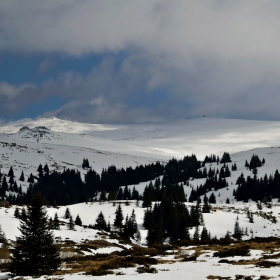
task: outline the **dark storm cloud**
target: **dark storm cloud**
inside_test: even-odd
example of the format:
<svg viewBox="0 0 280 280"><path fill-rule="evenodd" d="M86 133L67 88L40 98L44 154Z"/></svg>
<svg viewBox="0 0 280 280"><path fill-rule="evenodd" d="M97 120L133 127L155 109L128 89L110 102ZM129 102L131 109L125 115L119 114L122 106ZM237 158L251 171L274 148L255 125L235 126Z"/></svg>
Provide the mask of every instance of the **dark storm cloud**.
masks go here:
<svg viewBox="0 0 280 280"><path fill-rule="evenodd" d="M278 1L222 1L166 0L132 1L128 0L112 1L65 0L36 1L26 0L24 5L14 0L0 1L0 50L31 53L38 52L59 52L78 57L90 53L110 53L112 57L117 56L119 51L126 51L130 54L123 60L120 67L115 67L113 59L104 59L101 65L94 67L91 73L82 76L74 70L63 74L55 79L46 81L40 86L25 84L18 86L10 85L2 81L0 85L0 97L5 103L4 113L12 115L31 100L38 102L50 96L62 96L67 103L59 109L45 114L66 118L74 118L81 121L114 122L141 121L171 118L207 115L215 116L274 119L279 119L279 112L278 108L280 87L280 9ZM52 66L46 62L42 64L42 71Z"/></svg>

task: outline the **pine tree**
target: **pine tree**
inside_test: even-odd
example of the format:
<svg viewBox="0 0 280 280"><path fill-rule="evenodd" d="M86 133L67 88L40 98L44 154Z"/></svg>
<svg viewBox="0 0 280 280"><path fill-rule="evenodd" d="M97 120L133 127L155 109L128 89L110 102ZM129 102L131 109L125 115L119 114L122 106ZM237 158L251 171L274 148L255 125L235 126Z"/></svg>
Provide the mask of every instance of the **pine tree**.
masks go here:
<svg viewBox="0 0 280 280"><path fill-rule="evenodd" d="M52 217L50 217L49 220L49 228L53 230L54 229L54 225Z"/></svg>
<svg viewBox="0 0 280 280"><path fill-rule="evenodd" d="M100 195L100 199L98 200L102 201L106 201L107 199L106 192L103 190Z"/></svg>
<svg viewBox="0 0 280 280"><path fill-rule="evenodd" d="M86 169L84 168L90 168L88 159L83 158L85 159L83 159L82 168Z"/></svg>
<svg viewBox="0 0 280 280"><path fill-rule="evenodd" d="M239 225L238 216L237 217L234 227L234 232L233 237L239 239L241 239L242 235L242 230Z"/></svg>
<svg viewBox="0 0 280 280"><path fill-rule="evenodd" d="M53 220L53 228L56 230L60 230L60 226L58 216L56 212Z"/></svg>
<svg viewBox="0 0 280 280"><path fill-rule="evenodd" d="M11 166L9 170L8 175L10 178L14 178L15 177L14 174L12 166Z"/></svg>
<svg viewBox="0 0 280 280"><path fill-rule="evenodd" d="M54 238L52 233L49 229L47 213L43 205L41 194L37 194L32 198L30 206L28 207L26 219L21 221L20 228L21 236L16 238L16 244L12 252L10 267L10 272L14 275L19 275L23 276L30 275L32 276L46 274L50 274L58 269L61 262L58 247L54 245Z"/></svg>
<svg viewBox="0 0 280 280"><path fill-rule="evenodd" d="M213 192L212 193L209 198L209 202L213 204L217 203L216 202L216 198Z"/></svg>
<svg viewBox="0 0 280 280"><path fill-rule="evenodd" d="M14 216L15 218L19 218L20 216L19 208L17 207L16 207L14 212Z"/></svg>
<svg viewBox="0 0 280 280"><path fill-rule="evenodd" d="M1 248L5 249L8 254L8 250L9 246L8 241L5 234L2 229L1 224L0 226L0 243L2 243L2 244Z"/></svg>
<svg viewBox="0 0 280 280"><path fill-rule="evenodd" d="M75 225L82 226L82 221L79 215L77 215L75 221Z"/></svg>
<svg viewBox="0 0 280 280"><path fill-rule="evenodd" d="M203 201L204 201L204 203L202 209L202 213L210 213L210 208L211 208L208 202L208 199L205 193Z"/></svg>
<svg viewBox="0 0 280 280"><path fill-rule="evenodd" d="M23 171L22 170L19 180L23 182L25 181L25 180Z"/></svg>
<svg viewBox="0 0 280 280"><path fill-rule="evenodd" d="M20 219L24 221L27 217L27 214L25 209L24 206L21 210Z"/></svg>
<svg viewBox="0 0 280 280"><path fill-rule="evenodd" d="M69 219L71 215L69 208L67 207L65 211L64 217L65 219Z"/></svg>
<svg viewBox="0 0 280 280"><path fill-rule="evenodd" d="M99 230L104 230L106 231L108 227L107 225L103 214L102 211L101 211L97 217L95 223L94 227Z"/></svg>
<svg viewBox="0 0 280 280"><path fill-rule="evenodd" d="M0 191L0 196L5 196L6 195L6 191L8 191L8 187L9 189L8 184L6 180L6 177L4 176L2 183L2 185Z"/></svg>
<svg viewBox="0 0 280 280"><path fill-rule="evenodd" d="M32 173L31 173L27 181L28 182L32 184L34 183L34 178Z"/></svg>
<svg viewBox="0 0 280 280"><path fill-rule="evenodd" d="M199 226L196 226L195 231L193 237L194 240L199 240L200 236L199 230Z"/></svg>
<svg viewBox="0 0 280 280"><path fill-rule="evenodd" d="M46 163L43 169L45 173L49 174L49 168L47 164L48 163Z"/></svg>
<svg viewBox="0 0 280 280"><path fill-rule="evenodd" d="M18 192L19 189L17 185L17 184L16 180L13 186L13 190L14 192Z"/></svg>
<svg viewBox="0 0 280 280"><path fill-rule="evenodd" d="M43 168L41 163L38 167L37 171L40 179L41 178L43 177Z"/></svg>
<svg viewBox="0 0 280 280"><path fill-rule="evenodd" d="M69 231L70 230L74 230L75 228L75 226L72 215L70 214L68 226Z"/></svg>
<svg viewBox="0 0 280 280"><path fill-rule="evenodd" d="M201 240L204 241L208 241L209 239L209 234L206 228L207 227L203 227L203 229L201 233Z"/></svg>
<svg viewBox="0 0 280 280"><path fill-rule="evenodd" d="M114 226L119 227L123 226L122 225L123 219L124 219L122 209L120 204L119 204L115 212Z"/></svg>

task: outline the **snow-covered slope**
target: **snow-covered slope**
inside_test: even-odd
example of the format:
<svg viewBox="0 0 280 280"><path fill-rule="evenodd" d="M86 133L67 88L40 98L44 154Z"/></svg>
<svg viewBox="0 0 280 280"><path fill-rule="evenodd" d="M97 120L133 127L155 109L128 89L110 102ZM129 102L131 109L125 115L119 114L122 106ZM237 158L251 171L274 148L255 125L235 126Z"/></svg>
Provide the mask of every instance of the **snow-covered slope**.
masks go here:
<svg viewBox="0 0 280 280"><path fill-rule="evenodd" d="M251 171L244 167L245 160L249 161L253 154L257 154L261 159L265 157L265 164L258 169L258 176L274 173L275 169L280 169L280 147L280 122L273 122L221 119L192 119L167 122L129 125L114 125L82 124L51 118L53 119L21 120L0 126L0 163L1 171L7 173L8 169L12 164L17 179L22 169L27 175L31 172L36 173L38 163L48 163L50 169L62 170L66 167L76 168L82 171L81 165L83 158L88 158L91 166L98 172L112 164L121 167L134 166L144 164L158 160L165 161L172 157L181 158L186 155L195 154L202 160L205 155L216 154L221 156L224 151L230 152L233 163L237 164L237 171L233 171L227 179L229 187L215 192L217 203L211 212L204 215L205 225L213 236L221 237L225 235L227 230L232 232L237 215L241 227L248 230L249 235L242 239L249 239L251 235L264 237L273 236L280 237L279 226L279 221L275 224L265 217L270 215L279 219L280 205L274 198L272 208L263 207L262 211L258 210L254 202L244 203L237 203L233 198L233 191L236 187L235 183L241 172L246 176L251 175ZM213 257L213 251L204 253L197 262L180 263L172 256L174 264L169 263L157 265L157 269L163 269L156 275L146 275L145 277L156 279L184 278L188 274L190 279L204 279L209 275L221 275L234 277L237 273L249 275L246 265L237 267L229 264L218 264L219 259ZM111 202L95 203L69 205L70 210L74 218L79 214L84 224L93 224L99 212L103 211L106 221L113 223L116 206ZM89 240L101 239L96 230L76 226L76 231L69 231L65 225L61 225L61 230L54 231L55 236L62 240L72 240L79 243ZM8 208L0 208L0 223L9 240L14 240L19 234L19 220L13 217L15 206ZM135 202L131 202L129 206L123 205L124 215L130 215L134 208L142 238L143 246L147 232L143 226L144 208L136 207ZM278 272L274 270L269 271L262 268L251 267L256 279L263 275L271 275L277 279ZM52 218L57 211L60 222L68 222L63 217L66 206L57 208L47 208L48 213ZM143 275L135 273L135 268L119 269L126 274L123 278L138 277L142 279ZM204 183L205 179L190 180L190 186L184 185L188 197L192 188ZM107 240L113 243L111 247L100 251L85 252L85 254L103 253L107 250L123 250L117 247L119 240ZM64 275L63 279L84 279L87 275ZM248 209L254 213L254 223L250 223L246 215ZM148 181L135 186L141 194ZM216 163L206 164L206 168L221 168ZM231 204L225 204L226 198L230 199ZM251 258L255 257L256 252L251 251ZM194 227L189 233L194 234ZM108 275L109 279L116 277ZM190 251L194 248L186 248ZM186 203L188 207L192 204Z"/></svg>
<svg viewBox="0 0 280 280"><path fill-rule="evenodd" d="M86 124L62 120L54 118L48 119L43 118L36 120L25 119L0 126L0 151L2 165L15 164L15 159L22 161L17 150L21 149L26 160L40 155L34 164L37 166L38 161L52 165L59 164L63 166L62 162L66 162L75 166L80 166L83 157L89 158L91 165L98 171L112 164L119 166L126 166L158 160L166 160L172 157L181 157L194 153L201 159L206 155L213 153L221 155L225 151L233 153L254 148L278 146L280 142L280 122L274 122L222 119L212 119L206 118L142 124L118 125ZM9 143L8 149L3 143ZM8 153L12 151L13 157Z"/></svg>
<svg viewBox="0 0 280 280"><path fill-rule="evenodd" d="M83 158L88 158L91 166L99 173L102 169L112 165L119 167L135 166L152 162L157 160L166 161L172 157L181 158L186 155L195 154L201 159L212 153L220 155L225 151L230 153L240 169L241 165L245 158L249 160L252 154L259 152L261 157L270 158L265 167L267 172L274 172L279 160L279 154L277 149L271 150L266 148L256 151L240 152L250 149L268 147L277 147L280 142L280 122L225 119L212 119L208 118L180 120L167 122L121 125L86 124L52 118L42 118L37 120L25 119L8 123L0 126L0 167L3 172L7 172L9 167L13 166L17 178L22 170L28 174L36 172L38 165L47 163L51 169L63 170L65 167L76 168L82 171L81 166ZM233 174L232 182L236 179ZM231 154L239 152L235 155Z"/></svg>

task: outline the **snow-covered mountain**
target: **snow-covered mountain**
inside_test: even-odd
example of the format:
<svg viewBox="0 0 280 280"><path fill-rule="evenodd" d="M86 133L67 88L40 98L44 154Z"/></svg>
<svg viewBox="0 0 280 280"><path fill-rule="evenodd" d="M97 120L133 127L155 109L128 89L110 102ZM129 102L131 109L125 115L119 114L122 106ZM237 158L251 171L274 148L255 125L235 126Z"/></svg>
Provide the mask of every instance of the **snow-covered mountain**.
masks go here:
<svg viewBox="0 0 280 280"><path fill-rule="evenodd" d="M276 147L280 144L280 122L201 118L202 119L189 119L166 122L118 125L88 124L62 120L55 118L42 118L34 120L27 119L11 122L0 126L0 165L2 172L7 173L8 169L12 164L16 177L19 177L22 170L28 174L36 172L38 165L47 163L50 169L62 170L67 167L78 169L83 172L81 167L83 158L88 158L91 166L99 173L110 165L114 165L118 168L123 167L135 166L156 161L166 161L173 157L181 158L187 155L196 154L199 159L203 160L206 155L216 154L221 156L224 151L229 152L239 168L235 175L240 175L240 169L245 159L249 160L253 153L260 153L261 157L269 158L264 168L265 172L274 172L280 158L277 148L271 150L270 147ZM255 151L249 151L256 148L260 149ZM232 181L236 179L233 174Z"/></svg>
<svg viewBox="0 0 280 280"><path fill-rule="evenodd" d="M119 167L135 166L156 161L166 161L173 157L181 158L187 155L196 154L201 161L206 155L215 154L221 156L224 151L230 153L232 163L228 163L230 170L232 164L237 164L237 171L231 171L231 176L227 178L228 187L214 191L217 201L211 212L203 215L206 226L213 236L223 237L228 230L232 232L238 214L240 226L249 233L242 238L246 240L253 236L266 237L274 236L279 237L279 221L272 223L270 216L279 219L280 207L277 199L273 199L271 208L264 206L260 212L255 202L244 203L235 201L232 191L237 188L236 181L243 171L245 178L253 173L245 167L245 160L249 161L253 154L258 155L260 159L265 158L265 164L258 168L258 176L274 173L276 169L280 169L280 140L280 122L256 121L224 119L190 119L166 122L122 125L83 124L53 118L32 120L25 119L0 126L0 170L6 174L12 164L17 180L22 170L26 174L35 173L39 164L47 164L51 170L62 170L67 167L78 169L83 173L82 164L83 158L87 158L94 169L100 173L102 169L112 165ZM176 274L180 279L189 273L190 278L203 279L217 275L234 277L237 273L247 275L247 264L237 266L226 263L217 263L221 260L213 255L217 248L211 248L207 251L201 247L192 246L173 250L173 254L156 257L167 262L156 266L162 279L169 279ZM67 206L56 208L47 208L48 213L52 218L56 212L62 225L60 230L53 231L60 243L72 241L74 245L65 254L95 255L99 253L108 254L114 251L121 251L132 246L131 244L120 244L120 240L112 239L106 235L99 235L97 230L77 226L74 232L66 228L67 221L63 216ZM76 204L68 206L74 218L79 214L85 225L93 224L99 212L103 211L106 221L113 223L116 206L111 202L93 202ZM19 220L14 217L15 205L7 209L0 207L0 223L9 240L14 240L19 234ZM142 243L135 246L145 246L147 231L143 226L144 208L135 205L135 200L128 205L123 204L124 215L130 215L134 208L136 214L138 227L142 237ZM231 261L256 259L262 260L262 255L267 254L266 249L261 249L254 243L250 251L251 257L234 257L227 259ZM256 279L262 275L270 275L277 279L278 270L250 266ZM135 277L141 278L141 274L136 274L135 267L116 269L115 273L124 272L124 278ZM185 193L189 196L192 188L204 183L205 179L189 180L189 185L184 185ZM180 253L190 256L201 252L196 262L181 263ZM99 242L98 248L84 250L78 244L85 245L88 240ZM83 279L87 276L70 272L63 279ZM207 170L221 168L217 163L206 163ZM136 185L136 189L142 193L148 181ZM247 216L248 209L254 213L254 223L250 222ZM27 182L20 182L25 190L27 186ZM195 227L189 230L193 236ZM228 197L231 204L224 203ZM150 279L158 279L150 274ZM269 252L273 258L274 251ZM187 202L188 207L194 204ZM110 279L116 276L105 276ZM3 278L8 277L4 273Z"/></svg>
<svg viewBox="0 0 280 280"><path fill-rule="evenodd" d="M1 163L4 168L8 165L32 169L32 165L37 167L38 163L47 163L51 166L63 167L68 166L80 166L83 158L87 157L95 170L99 172L105 167L112 164L125 167L160 160L165 161L172 157L181 158L186 155L195 154L201 159L206 155L213 153L220 155L225 151L234 153L255 148L270 147L277 147L280 139L280 122L200 118L202 119L190 119L165 122L138 124L118 125L86 124L62 120L55 118L42 118L37 120L25 119L8 123L0 126L0 141Z"/></svg>

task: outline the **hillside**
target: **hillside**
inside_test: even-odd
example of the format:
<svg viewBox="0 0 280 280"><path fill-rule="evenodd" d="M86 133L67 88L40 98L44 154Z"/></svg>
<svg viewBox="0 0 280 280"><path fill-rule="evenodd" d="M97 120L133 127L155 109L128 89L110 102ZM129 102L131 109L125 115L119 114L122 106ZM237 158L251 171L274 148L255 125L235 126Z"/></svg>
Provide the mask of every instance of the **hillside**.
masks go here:
<svg viewBox="0 0 280 280"><path fill-rule="evenodd" d="M132 199L127 203L115 200L83 203L46 208L51 218L57 213L61 226L60 230L54 230L54 234L63 251L62 255L64 263L57 279L84 279L90 275L94 275L91 279L96 279L96 275L86 262L99 266L101 258L106 258L108 262L135 254L140 250L147 250L145 254L151 258L139 263L126 264L105 268L106 275L110 269L115 275L107 275L106 278L115 278L116 273L123 274L123 279L133 277L143 278L143 274L136 273L136 269L143 264L149 264L158 269L158 274L144 274L149 279L169 279L174 276L181 278L188 274L191 279L243 279L248 275L260 280L261 275L273 276L277 280L277 271L279 250L278 246L280 209L278 198L274 197L271 202L263 201L261 210L254 201L243 202L236 199L234 193L238 187L237 180L242 172L245 178L254 177L253 170L245 166L246 159L249 163L254 154L266 162L257 168L257 178L273 175L279 167L280 151L278 145L280 138L280 122L272 122L206 118L181 120L171 122L124 125L81 124L52 118L33 120L25 119L0 126L0 164L2 173L7 174L12 165L16 182L26 191L29 183L19 181L21 171L27 176L31 173L37 176L39 164L48 164L51 173L55 171L60 172L68 168L78 170L82 180L89 169L82 168L83 159L87 158L92 168L100 175L103 168L114 165L118 168L134 167L159 162L164 166L168 162L172 171L173 164L170 158L175 157L179 162L184 156L196 154L200 167L195 174L213 170L221 172L222 167L227 165L231 174L223 178L228 186L218 189L212 188L205 193L209 197L213 193L217 199L209 213L203 213L203 223L189 228L190 238L194 237L196 229L201 233L205 226L211 234L211 238L223 239L228 231L232 239L223 244L215 241L206 247L202 241L172 241L166 238L163 247L154 253L148 251L146 238L149 232L143 225L145 212L148 208ZM91 228L101 210L107 223L114 224L115 212L119 202L122 206L124 217L131 214L134 208L138 228L141 234L141 240L127 239L117 235L113 225L111 233ZM16 206L0 207L0 223L10 245L19 234L19 219L14 217ZM192 192L205 183L208 177L198 178L187 175L187 179L174 183L182 185L188 201ZM79 214L84 226L76 226L74 231L68 229L68 219L63 218L67 206L74 219ZM224 165L220 162L203 163L205 157L214 154L221 158L224 152L229 152L231 160ZM136 189L140 195L144 195L146 187L151 181L145 181L140 183L128 185L128 189ZM232 237L237 216L241 230L243 228L242 243ZM234 250L234 257L226 256L221 263L221 257L214 255L221 250L229 250L230 245ZM196 206L196 201L183 203L189 211ZM243 245L247 248L245 253L238 253L238 248ZM151 184L156 184L156 178L162 180L166 174L153 179ZM4 272L0 279L6 279L8 275ZM253 223L248 217L248 212L253 216ZM245 276L242 278L235 278L237 274ZM232 170L232 165L236 165L236 170ZM2 257L4 265L7 258ZM100 199L100 193L94 198ZM26 206L19 206L20 211ZM204 195L200 196L203 202Z"/></svg>

